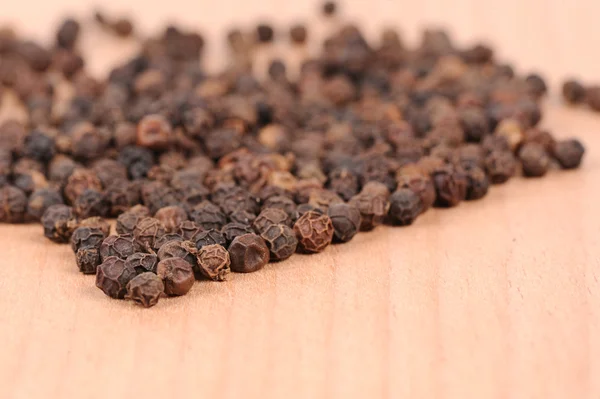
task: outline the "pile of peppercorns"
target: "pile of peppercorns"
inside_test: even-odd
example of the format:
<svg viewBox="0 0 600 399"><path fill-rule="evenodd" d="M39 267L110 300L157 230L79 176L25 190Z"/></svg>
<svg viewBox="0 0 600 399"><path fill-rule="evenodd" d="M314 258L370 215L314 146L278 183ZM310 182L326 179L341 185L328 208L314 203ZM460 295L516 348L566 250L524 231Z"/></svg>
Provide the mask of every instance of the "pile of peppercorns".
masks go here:
<svg viewBox="0 0 600 399"><path fill-rule="evenodd" d="M199 66L204 44L202 36L170 25L161 37L144 40L138 56L113 69L104 82L88 75L76 46L81 24L70 18L60 26L52 49L19 38L9 29L0 29L0 88L16 95L27 112L27 121L7 120L0 125L0 221L11 223L41 221L45 236L56 243L71 243L80 272L96 275L96 286L113 299L127 298L149 308L163 296L186 295L196 279L226 280L230 272L255 272L271 261L283 261L298 251L310 253L322 252L331 242L347 243L360 231L369 231L382 224L408 226L431 207L450 207L486 196L490 184L501 184L516 175L539 178L552 169L578 168L585 150L577 139L558 141L539 125L542 115L539 102L548 90L540 75L519 77L510 65L495 63L493 50L483 44L460 50L443 30L426 30L419 47L408 49L394 30L385 30L378 45L369 44L356 26L345 25L325 41L321 55L304 61L299 78L291 81L281 60L272 60L268 79L259 82L252 70L254 50L279 37L270 24L260 24L254 32L231 31L226 38L232 55L230 64L221 74L209 75ZM134 26L126 19L112 20L98 13L95 20L118 36L130 36ZM288 40L298 47L309 39L306 26L299 24L290 27ZM323 6L323 13L333 19L337 7L330 1ZM579 87L565 89L572 101L580 99ZM72 95L58 96L58 85L67 85ZM116 218L116 235L110 235L111 225L103 218Z"/></svg>

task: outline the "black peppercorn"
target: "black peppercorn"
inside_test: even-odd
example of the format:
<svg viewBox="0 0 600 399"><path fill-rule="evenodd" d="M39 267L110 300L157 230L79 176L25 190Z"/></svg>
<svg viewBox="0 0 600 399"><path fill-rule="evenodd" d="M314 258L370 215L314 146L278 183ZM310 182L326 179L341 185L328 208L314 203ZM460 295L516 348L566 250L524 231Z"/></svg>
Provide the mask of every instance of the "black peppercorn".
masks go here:
<svg viewBox="0 0 600 399"><path fill-rule="evenodd" d="M410 189L406 188L400 188L391 195L390 200L389 216L391 217L393 223L400 225L411 225L421 212L422 203L420 197Z"/></svg>
<svg viewBox="0 0 600 399"><path fill-rule="evenodd" d="M326 215L311 211L306 213L295 222L294 226L294 230L298 239L299 246L304 252L314 253L323 251L331 242L333 238L334 231L331 219Z"/></svg>
<svg viewBox="0 0 600 399"><path fill-rule="evenodd" d="M57 204L58 205L53 205L47 208L42 217L41 220L44 230L44 235L51 240L60 243L65 243L69 241L73 232L77 227L77 221L72 208L68 206Z"/></svg>
<svg viewBox="0 0 600 399"><path fill-rule="evenodd" d="M96 286L99 288L108 296L115 299L122 299L125 297L127 290L127 284L136 276L136 272L133 269L126 267L124 260L117 257L110 256L102 261L104 262L97 267L96 278Z"/></svg>
<svg viewBox="0 0 600 399"><path fill-rule="evenodd" d="M126 289L127 293L125 298L131 300L144 307L148 308L156 305L161 297L165 295L164 291L165 287L161 278L155 274L150 272L146 272L133 277L127 284Z"/></svg>
<svg viewBox="0 0 600 399"><path fill-rule="evenodd" d="M23 222L28 204L26 194L21 190L12 186L7 186L0 188L0 222L7 223L18 223Z"/></svg>
<svg viewBox="0 0 600 399"><path fill-rule="evenodd" d="M573 169L579 167L585 151L585 149L582 143L575 139L570 139L568 140L558 141L553 148L553 156L559 163L563 169Z"/></svg>
<svg viewBox="0 0 600 399"><path fill-rule="evenodd" d="M198 251L197 258L197 262L201 275L214 281L225 281L230 272L230 265L231 263L229 253L223 246L216 244L211 245L205 245Z"/></svg>
<svg viewBox="0 0 600 399"><path fill-rule="evenodd" d="M270 251L270 258L277 261L284 260L290 257L295 253L298 243L295 233L289 226L281 224L272 224L261 233L261 237L266 243Z"/></svg>
<svg viewBox="0 0 600 399"><path fill-rule="evenodd" d="M344 243L349 241L359 232L361 221L361 216L358 209L348 204L334 204L328 208L328 215L331 220L334 231L334 239L338 242Z"/></svg>
<svg viewBox="0 0 600 399"><path fill-rule="evenodd" d="M244 273L254 272L262 268L268 263L270 258L269 253L269 249L263 239L257 235L252 233L250 234L246 234L235 238L228 248L231 260L231 270L235 272Z"/></svg>
<svg viewBox="0 0 600 399"><path fill-rule="evenodd" d="M174 296L178 296L185 295L191 288L195 280L192 265L183 259L174 257L161 260L158 264L156 274L163 280L164 286L164 291L167 295Z"/></svg>

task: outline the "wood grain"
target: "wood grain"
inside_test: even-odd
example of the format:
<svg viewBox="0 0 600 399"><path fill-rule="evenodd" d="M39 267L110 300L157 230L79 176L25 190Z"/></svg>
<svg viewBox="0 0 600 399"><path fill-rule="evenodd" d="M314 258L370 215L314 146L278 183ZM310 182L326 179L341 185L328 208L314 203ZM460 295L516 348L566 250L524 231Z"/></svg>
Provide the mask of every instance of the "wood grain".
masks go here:
<svg viewBox="0 0 600 399"><path fill-rule="evenodd" d="M456 209L430 211L410 228L381 228L315 256L299 256L250 275L236 275L227 283L197 283L187 297L165 300L149 311L125 302L110 300L94 287L94 278L77 273L69 246L52 245L43 238L39 226L0 225L0 398L123 398L127 397L280 398L600 398L600 213L596 202L600 192L600 117L584 111L563 108L555 96L547 102L545 124L562 137L581 136L589 151L581 171L557 172L542 180L517 179L493 189L484 201L462 204ZM597 78L600 3L592 1L563 2L506 0L501 2L467 0L406 2L383 1L347 1L346 14L365 25L371 35L381 23L401 25L412 42L419 27L431 22L450 26L462 43L485 37L499 47L500 54L523 68L541 70L555 83L574 70L587 79ZM247 1L220 0L219 4L178 0L154 4L137 0L127 2L144 31L156 30L165 19L201 26L214 40L230 22L248 22L271 15L283 28L297 16L313 23L318 34L333 28L314 16L315 2ZM82 15L92 4L73 0L46 2L22 0L3 7L3 17L34 37L50 32L52 24L69 10ZM97 72L136 47L130 43L116 46L107 38L92 33L84 38L84 48ZM215 44L208 52L216 65L220 55ZM104 2L108 10L124 10L113 0ZM268 50L268 55L279 54L277 48Z"/></svg>

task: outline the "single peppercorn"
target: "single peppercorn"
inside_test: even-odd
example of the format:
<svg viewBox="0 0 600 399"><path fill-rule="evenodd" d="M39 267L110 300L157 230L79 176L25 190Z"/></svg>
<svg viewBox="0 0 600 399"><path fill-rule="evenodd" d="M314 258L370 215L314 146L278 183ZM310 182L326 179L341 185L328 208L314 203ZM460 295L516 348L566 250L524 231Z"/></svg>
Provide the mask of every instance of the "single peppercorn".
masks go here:
<svg viewBox="0 0 600 399"><path fill-rule="evenodd" d="M575 80L568 80L563 83L562 90L562 94L565 101L570 104L574 105L582 103L585 99L586 95L586 90L584 86L579 82Z"/></svg>
<svg viewBox="0 0 600 399"><path fill-rule="evenodd" d="M108 203L105 198L104 194L92 189L87 189L81 193L73 203L73 209L78 218L84 218L96 216L104 217L108 216L110 208Z"/></svg>
<svg viewBox="0 0 600 399"><path fill-rule="evenodd" d="M172 138L172 128L169 122L162 115L147 115L138 123L137 130L137 145L141 147L157 150L164 150L170 146Z"/></svg>
<svg viewBox="0 0 600 399"><path fill-rule="evenodd" d="M23 191L13 186L5 186L0 189L0 222L7 223L18 223L23 222L28 204L27 197Z"/></svg>
<svg viewBox="0 0 600 399"><path fill-rule="evenodd" d="M95 190L98 192L102 192L102 186L100 181L97 176L93 171L85 169L76 169L69 177L64 190L64 194L67 200L72 204L74 203L79 196L83 194L83 192L89 189Z"/></svg>
<svg viewBox="0 0 600 399"><path fill-rule="evenodd" d="M393 193L390 198L390 202L389 215L393 223L404 226L411 225L421 212L422 203L420 197L410 189L406 188L400 188Z"/></svg>
<svg viewBox="0 0 600 399"><path fill-rule="evenodd" d="M160 221L164 225L167 232L174 232L179 225L188 219L187 212L180 206L173 205L162 208L158 210L154 217Z"/></svg>
<svg viewBox="0 0 600 399"><path fill-rule="evenodd" d="M450 168L439 168L432 173L432 178L436 192L436 198L435 205L442 207L452 207L457 205L464 199L463 190L461 187L461 183L455 171Z"/></svg>
<svg viewBox="0 0 600 399"><path fill-rule="evenodd" d="M111 227L109 222L105 220L101 217L91 217L79 221L78 227L83 227L96 228L101 230L106 237L110 235L110 231Z"/></svg>
<svg viewBox="0 0 600 399"><path fill-rule="evenodd" d="M227 241L223 235L219 230L213 229L203 231L196 235L195 240L195 245L197 249L201 249L203 247L207 245L211 245L218 244L223 246L227 244Z"/></svg>
<svg viewBox="0 0 600 399"><path fill-rule="evenodd" d="M434 204L436 196L436 191L431 178L420 173L415 174L401 174L397 176L398 188L406 188L410 189L421 198L421 212L424 213Z"/></svg>
<svg viewBox="0 0 600 399"><path fill-rule="evenodd" d="M75 229L71 237L71 246L72 250L76 253L80 248L94 248L99 249L106 236L105 232L99 228L95 227L81 226Z"/></svg>
<svg viewBox="0 0 600 399"><path fill-rule="evenodd" d="M466 170L467 183L466 200L477 200L482 198L487 194L489 187L489 180L484 170L478 167L473 167Z"/></svg>
<svg viewBox="0 0 600 399"><path fill-rule="evenodd" d="M327 1L323 3L322 7L322 11L324 15L330 17L334 15L336 13L337 9L337 4L333 1Z"/></svg>
<svg viewBox="0 0 600 399"><path fill-rule="evenodd" d="M296 251L298 243L295 233L289 226L281 224L273 224L261 233L261 237L266 243L270 252L270 259L278 261L284 260L292 256Z"/></svg>
<svg viewBox="0 0 600 399"><path fill-rule="evenodd" d="M230 272L230 266L231 264L229 252L222 246L218 244L214 244L212 245L205 245L198 251L197 258L197 263L199 268L199 272L205 277L215 281L222 281L226 280Z"/></svg>
<svg viewBox="0 0 600 399"><path fill-rule="evenodd" d="M527 144L523 145L519 151L518 155L522 165L523 174L528 177L540 177L546 174L550 165L550 159L545 150L540 144L532 143Z"/></svg>
<svg viewBox="0 0 600 399"><path fill-rule="evenodd" d="M194 207L190 212L190 218L199 226L206 230L215 229L220 230L227 222L227 217L218 206L208 201L204 201Z"/></svg>
<svg viewBox="0 0 600 399"><path fill-rule="evenodd" d="M47 208L42 217L41 222L44 229L44 235L51 240L58 243L64 243L68 242L77 226L77 221L72 208L66 205L56 204L58 205L53 205Z"/></svg>
<svg viewBox="0 0 600 399"><path fill-rule="evenodd" d="M301 24L294 24L290 29L290 39L292 43L299 45L305 44L308 35L307 30L305 26Z"/></svg>
<svg viewBox="0 0 600 399"><path fill-rule="evenodd" d="M133 235L136 241L142 248L149 249L156 249L155 245L157 240L167 232L164 226L157 218L147 217L138 221L133 231Z"/></svg>
<svg viewBox="0 0 600 399"><path fill-rule="evenodd" d="M34 191L29 197L27 205L27 216L34 220L40 220L47 208L53 205L65 204L64 203L62 196L56 189L50 188L42 188ZM0 220L2 220L1 216Z"/></svg>
<svg viewBox="0 0 600 399"><path fill-rule="evenodd" d="M164 285L164 292L170 296L178 296L185 295L192 287L195 280L192 265L183 259L179 258L167 258L159 262L157 266L156 273L163 281Z"/></svg>
<svg viewBox="0 0 600 399"><path fill-rule="evenodd" d="M348 203L358 209L361 214L361 231L368 231L383 223L384 219L388 212L389 208L389 192L387 188L384 184L377 182L369 182L358 195L354 196Z"/></svg>
<svg viewBox="0 0 600 399"><path fill-rule="evenodd" d="M101 263L101 257L98 248L92 247L84 247L77 250L76 254L76 263L80 271L84 274L97 274L97 268Z"/></svg>
<svg viewBox="0 0 600 399"><path fill-rule="evenodd" d="M268 263L270 258L269 253L269 249L263 239L256 234L250 233L235 238L229 246L228 251L230 255L231 263L231 270L235 272L244 273L254 272L263 268Z"/></svg>
<svg viewBox="0 0 600 399"><path fill-rule="evenodd" d="M256 26L256 35L259 42L264 43L268 43L273 41L274 35L274 29L269 25L265 23L262 23Z"/></svg>
<svg viewBox="0 0 600 399"><path fill-rule="evenodd" d="M165 295L164 291L165 287L161 278L155 274L150 272L146 272L133 277L129 282L126 287L127 294L126 294L125 298L131 300L144 307L147 308L154 306L158 303L159 299Z"/></svg>
<svg viewBox="0 0 600 399"><path fill-rule="evenodd" d="M133 23L129 19L125 18L119 18L111 26L116 35L123 38L131 36L133 34L134 28Z"/></svg>
<svg viewBox="0 0 600 399"><path fill-rule="evenodd" d="M136 275L136 271L125 266L125 260L112 256L102 260L104 261L97 267L96 278L96 286L104 292L108 296L115 299L123 299L127 291L127 285Z"/></svg>
<svg viewBox="0 0 600 399"><path fill-rule="evenodd" d="M512 153L507 151L500 151L496 150L491 152L485 159L485 167L491 182L494 184L501 184L506 182L516 173L517 163Z"/></svg>
<svg viewBox="0 0 600 399"><path fill-rule="evenodd" d="M148 208L142 205L136 205L136 206L118 216L116 224L116 230L118 234L133 234L135 227L140 220L150 215L150 212Z"/></svg>
<svg viewBox="0 0 600 399"><path fill-rule="evenodd" d="M286 213L290 218L294 217L296 210L296 206L295 202L291 199L285 196L273 196L264 201L263 204L262 209L271 208L277 208L282 210L286 212Z"/></svg>
<svg viewBox="0 0 600 399"><path fill-rule="evenodd" d="M249 226L237 223L227 223L221 230L221 232L229 245L236 237L246 234L254 232L252 228Z"/></svg>
<svg viewBox="0 0 600 399"><path fill-rule="evenodd" d="M125 259L132 254L140 251L141 249L135 240L132 235L115 235L105 238L100 247L100 254L103 261L110 257L117 257L121 259Z"/></svg>
<svg viewBox="0 0 600 399"><path fill-rule="evenodd" d="M306 213L296 221L293 228L298 240L299 248L306 252L311 253L321 252L332 242L334 231L331 219L326 215L311 211Z"/></svg>
<svg viewBox="0 0 600 399"><path fill-rule="evenodd" d="M327 213L331 220L334 231L334 237L335 241L343 243L350 241L359 231L361 223L361 215L358 209L348 204L335 204L330 206Z"/></svg>
<svg viewBox="0 0 600 399"><path fill-rule="evenodd" d="M175 241L166 242L159 250L157 255L159 260L160 261L171 258L180 258L184 260L190 264L190 267L197 268L197 263L196 258L197 250L193 242L187 241Z"/></svg>
<svg viewBox="0 0 600 399"><path fill-rule="evenodd" d="M292 222L290 217L284 210L277 208L264 208L255 220L252 226L257 233L260 234L266 230L270 225L277 224L283 224L288 226L292 226Z"/></svg>
<svg viewBox="0 0 600 399"><path fill-rule="evenodd" d="M56 35L56 39L58 46L69 50L73 49L77 40L80 30L80 24L75 20L71 18L68 18L61 24L58 30Z"/></svg>
<svg viewBox="0 0 600 399"><path fill-rule="evenodd" d="M164 245L172 241L176 241L180 242L185 241L183 237L180 235L176 233L166 233L166 234L162 236L156 240L155 247L160 250L160 248Z"/></svg>
<svg viewBox="0 0 600 399"><path fill-rule="evenodd" d="M143 253L139 252L131 255L126 258L125 263L125 267L135 270L136 274L141 274L147 272L151 272L156 273L156 269L158 261L157 255L153 254Z"/></svg>
<svg viewBox="0 0 600 399"><path fill-rule="evenodd" d="M543 96L547 93L547 86L544 80L540 75L536 74L530 74L525 79L529 93L535 98L539 98Z"/></svg>
<svg viewBox="0 0 600 399"><path fill-rule="evenodd" d="M583 144L579 141L575 139L558 141L553 148L553 156L559 163L563 169L573 169L579 167L585 151Z"/></svg>
<svg viewBox="0 0 600 399"><path fill-rule="evenodd" d="M184 240L188 240L195 241L196 236L204 230L204 229L192 221L187 220L180 223L175 230L176 233L181 236Z"/></svg>

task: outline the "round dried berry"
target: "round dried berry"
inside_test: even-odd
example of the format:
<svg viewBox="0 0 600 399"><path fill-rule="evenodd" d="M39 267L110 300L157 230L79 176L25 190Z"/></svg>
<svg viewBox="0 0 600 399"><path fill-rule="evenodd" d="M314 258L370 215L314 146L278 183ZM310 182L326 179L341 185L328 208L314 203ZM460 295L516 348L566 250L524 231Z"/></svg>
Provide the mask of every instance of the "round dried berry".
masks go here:
<svg viewBox="0 0 600 399"><path fill-rule="evenodd" d="M489 187L489 182L488 178L483 169L478 167L474 167L466 170L467 183L467 187L466 200L475 200L483 198L487 194Z"/></svg>
<svg viewBox="0 0 600 399"><path fill-rule="evenodd" d="M227 217L221 210L219 207L208 201L203 201L192 209L190 213L190 218L201 227L207 230L212 229L220 230L227 222Z"/></svg>
<svg viewBox="0 0 600 399"><path fill-rule="evenodd" d="M199 226L193 221L186 220L179 224L175 230L175 232L181 236L186 240L195 241L195 237L205 229Z"/></svg>
<svg viewBox="0 0 600 399"><path fill-rule="evenodd" d="M328 215L332 222L334 230L334 239L338 242L344 243L349 241L358 233L361 222L361 216L358 209L348 204L335 204L328 208Z"/></svg>
<svg viewBox="0 0 600 399"><path fill-rule="evenodd" d="M165 289L164 284L161 278L155 274L150 272L146 272L133 277L129 282L126 287L127 294L125 298L131 300L144 307L148 308L156 305L161 297L165 296L164 289Z"/></svg>
<svg viewBox="0 0 600 399"><path fill-rule="evenodd" d="M228 249L231 260L231 270L235 272L244 273L254 272L264 267L269 261L269 250L264 240L256 234L245 234L234 239Z"/></svg>
<svg viewBox="0 0 600 399"><path fill-rule="evenodd" d="M79 223L79 227L87 227L100 229L104 233L105 237L109 237L111 227L109 222L100 217L91 217L81 220Z"/></svg>
<svg viewBox="0 0 600 399"><path fill-rule="evenodd" d="M133 269L138 274L147 272L151 272L156 273L156 269L158 261L158 257L154 254L140 253L135 253L126 258L125 263L126 267Z"/></svg>
<svg viewBox="0 0 600 399"><path fill-rule="evenodd" d="M288 226L292 226L292 222L290 217L284 210L277 208L264 208L258 216L253 223L253 227L256 232L260 234L266 230L270 226L276 224L283 224Z"/></svg>
<svg viewBox="0 0 600 399"><path fill-rule="evenodd" d="M294 217L296 210L296 204L293 200L288 197L284 196L273 196L264 201L262 208L263 210L269 208L277 208L285 211L290 218Z"/></svg>
<svg viewBox="0 0 600 399"><path fill-rule="evenodd" d="M77 226L77 221L75 216L71 207L64 205L51 205L44 213L41 220L44 230L44 235L51 240L60 243L64 243L68 242Z"/></svg>
<svg viewBox="0 0 600 399"><path fill-rule="evenodd" d="M71 237L71 247L74 252L77 252L81 248L94 248L99 249L99 248L106 237L105 232L99 228L93 227L79 226L73 233Z"/></svg>
<svg viewBox="0 0 600 399"><path fill-rule="evenodd" d="M294 232L289 226L281 224L275 224L270 226L261 234L261 238L265 241L270 251L270 255L271 259L279 261L291 257L297 249L298 241Z"/></svg>
<svg viewBox="0 0 600 399"><path fill-rule="evenodd" d="M303 251L311 253L321 252L323 250L331 243L334 231L331 220L327 215L323 215L316 212L308 212L298 219L294 225L294 230L299 242L299 246Z"/></svg>
<svg viewBox="0 0 600 399"><path fill-rule="evenodd" d="M172 241L176 241L180 242L185 241L183 237L181 235L174 233L168 233L158 238L155 244L156 248L159 250L164 245Z"/></svg>
<svg viewBox="0 0 600 399"><path fill-rule="evenodd" d="M221 232L225 238L228 244L232 242L236 237L246 234L254 232L252 228L246 225L235 223L227 223L221 230Z"/></svg>
<svg viewBox="0 0 600 399"><path fill-rule="evenodd" d="M75 169L68 179L64 191L65 196L70 203L74 203L77 198L87 189L93 189L99 192L102 192L102 186L100 181L97 176L93 171L85 169Z"/></svg>
<svg viewBox="0 0 600 399"><path fill-rule="evenodd" d="M101 257L98 249L94 247L85 247L77 250L76 255L76 263L80 271L84 274L97 274L97 268L101 263Z"/></svg>
<svg viewBox="0 0 600 399"><path fill-rule="evenodd" d="M171 143L172 137L172 128L169 122L162 115L147 115L138 123L137 130L137 145L141 147L157 150L162 150L168 148Z"/></svg>
<svg viewBox="0 0 600 399"><path fill-rule="evenodd" d="M158 210L154 217L163 223L167 232L174 232L180 224L188 219L187 212L179 206L173 205L162 208Z"/></svg>
<svg viewBox="0 0 600 399"><path fill-rule="evenodd" d="M44 188L33 191L29 198L27 206L27 215L34 220L40 220L47 208L53 205L64 204L62 196L56 189L50 188ZM0 221L2 218L0 215Z"/></svg>
<svg viewBox="0 0 600 399"><path fill-rule="evenodd" d="M579 141L575 139L570 139L557 142L553 150L553 156L559 163L563 169L573 169L579 167L585 151L583 144Z"/></svg>
<svg viewBox="0 0 600 399"><path fill-rule="evenodd" d="M207 245L212 245L216 244L224 246L227 245L227 241L221 232L212 228L211 230L201 231L195 238L195 245L197 249L201 249L203 247Z"/></svg>
<svg viewBox="0 0 600 399"><path fill-rule="evenodd" d="M121 259L125 259L132 254L141 251L139 246L131 235L114 235L106 238L100 246L100 254L103 261L110 257L117 257Z"/></svg>
<svg viewBox="0 0 600 399"><path fill-rule="evenodd" d="M529 143L522 146L518 155L522 165L523 174L528 177L540 177L546 174L550 165L550 159L545 150L544 147L539 144L533 143Z"/></svg>
<svg viewBox="0 0 600 399"><path fill-rule="evenodd" d="M403 226L412 224L421 212L421 206L422 206L420 197L411 190L407 188L400 188L391 195L390 200L390 204L389 215L394 223Z"/></svg>
<svg viewBox="0 0 600 399"><path fill-rule="evenodd" d="M256 218L256 215L246 210L236 210L228 216L229 221L234 223L238 223L246 225L252 225L252 224Z"/></svg>
<svg viewBox="0 0 600 399"><path fill-rule="evenodd" d="M388 195L378 195L363 191L359 194L353 197L349 202L349 204L359 210L361 217L361 225L360 229L363 231L368 231L373 229L377 226L382 224L388 211L389 207Z"/></svg>
<svg viewBox="0 0 600 399"><path fill-rule="evenodd" d="M12 186L7 186L0 188L0 222L11 223L18 223L23 222L28 204L26 194L21 190Z"/></svg>
<svg viewBox="0 0 600 399"><path fill-rule="evenodd" d="M171 258L180 258L184 260L189 263L191 267L197 267L196 256L197 250L193 242L187 241L172 241L165 244L159 249L158 253L158 257L159 261Z"/></svg>
<svg viewBox="0 0 600 399"><path fill-rule="evenodd" d="M307 204L301 204L297 206L296 210L296 214L294 218L295 221L306 213L310 211L313 211L320 214L325 214L325 213L322 209L315 206L311 204L305 203Z"/></svg>
<svg viewBox="0 0 600 399"><path fill-rule="evenodd" d="M104 217L109 215L110 207L103 194L93 189L86 189L75 201L73 204L73 208L76 215L81 218L86 218L96 216Z"/></svg>
<svg viewBox="0 0 600 399"><path fill-rule="evenodd" d="M115 299L123 299L127 291L127 285L136 275L135 270L126 267L124 260L117 257L108 257L97 267L96 280L96 286L99 288L108 296Z"/></svg>
<svg viewBox="0 0 600 399"><path fill-rule="evenodd" d="M487 173L492 184L501 184L506 182L516 173L517 163L512 153L508 151L496 151L491 152L485 159L485 165Z"/></svg>
<svg viewBox="0 0 600 399"><path fill-rule="evenodd" d="M323 189L316 189L311 192L308 203L322 210L326 212L330 205L344 203L344 201L341 197L334 193L330 191Z"/></svg>
<svg viewBox="0 0 600 399"><path fill-rule="evenodd" d="M140 193L139 184L136 182L131 182L124 180L116 180L111 185L110 183L104 192L104 197L109 206L111 216L118 216L127 211L134 205L140 207L146 208L148 211L147 217L149 215L149 210L142 205L137 205L140 201Z"/></svg>
<svg viewBox="0 0 600 399"><path fill-rule="evenodd" d="M118 216L116 223L116 229L117 233L122 234L133 234L135 227L140 220L150 215L150 212L148 208L142 205L136 205L128 211Z"/></svg>
<svg viewBox="0 0 600 399"><path fill-rule="evenodd" d="M577 104L581 103L585 100L586 94L586 90L584 86L579 82L575 80L569 80L564 83L562 87L562 91L563 97L567 103L572 104Z"/></svg>
<svg viewBox="0 0 600 399"><path fill-rule="evenodd" d="M157 275L163 280L164 286L164 291L167 295L174 296L178 296L185 295L191 288L195 280L194 274L191 264L180 258L169 258L160 261L157 266Z"/></svg>
<svg viewBox="0 0 600 399"><path fill-rule="evenodd" d="M450 168L439 168L433 172L432 176L433 182L436 192L436 200L435 205L442 207L452 207L458 205L464 198L464 190L463 183L455 172Z"/></svg>
<svg viewBox="0 0 600 399"><path fill-rule="evenodd" d="M197 261L200 273L205 277L215 281L222 281L226 280L230 272L230 257L228 252L223 246L216 244L212 245L207 245L202 247L197 255Z"/></svg>
<svg viewBox="0 0 600 399"><path fill-rule="evenodd" d="M157 240L167 232L163 224L157 219L151 217L147 217L140 220L135 226L133 234L135 239L139 245L146 249L155 249Z"/></svg>
<svg viewBox="0 0 600 399"><path fill-rule="evenodd" d="M431 179L425 175L417 174L412 174L410 175L402 175L398 176L398 188L406 188L410 189L420 197L422 206L421 209L422 213L428 210L434 204L436 196L435 188Z"/></svg>

